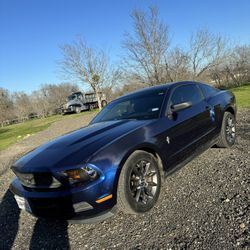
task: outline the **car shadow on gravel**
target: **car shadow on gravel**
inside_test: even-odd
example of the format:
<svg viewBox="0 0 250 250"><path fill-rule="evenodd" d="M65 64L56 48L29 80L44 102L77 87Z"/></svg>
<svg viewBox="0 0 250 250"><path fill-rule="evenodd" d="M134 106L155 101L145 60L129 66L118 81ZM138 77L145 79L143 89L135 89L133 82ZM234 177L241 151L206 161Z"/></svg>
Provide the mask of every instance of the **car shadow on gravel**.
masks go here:
<svg viewBox="0 0 250 250"><path fill-rule="evenodd" d="M51 220L47 220L38 218L33 229L32 235L30 243L29 249L70 249L67 229L69 224L65 221ZM0 227L1 231L0 236L0 249L8 250L12 248L16 237L18 233L19 225L20 210L18 207L14 197L12 193L8 189L4 196L0 205ZM29 232L26 233L29 234Z"/></svg>
<svg viewBox="0 0 250 250"><path fill-rule="evenodd" d="M67 230L68 224L66 221L48 220L39 218L36 223L33 231L32 238L30 242L30 249L70 249Z"/></svg>
<svg viewBox="0 0 250 250"><path fill-rule="evenodd" d="M0 249L11 249L16 237L18 230L18 224L20 211L14 198L13 194L12 194L8 189L4 196L0 205L0 226L1 230L0 237Z"/></svg>

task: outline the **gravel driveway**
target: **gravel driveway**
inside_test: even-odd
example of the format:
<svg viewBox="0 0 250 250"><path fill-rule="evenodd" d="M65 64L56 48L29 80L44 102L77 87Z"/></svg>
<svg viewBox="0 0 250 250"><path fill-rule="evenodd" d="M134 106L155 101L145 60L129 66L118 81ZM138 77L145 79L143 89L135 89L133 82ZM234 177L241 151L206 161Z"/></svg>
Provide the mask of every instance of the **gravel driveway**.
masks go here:
<svg viewBox="0 0 250 250"><path fill-rule="evenodd" d="M86 125L91 118L91 115L59 121L46 130L25 139L8 149L0 153L0 249L108 249L112 248L123 249L250 249L250 236L249 232L250 222L250 110L243 110L238 115L238 137L237 144L230 149L211 148L179 171L166 179L161 202L149 213L139 216L126 215L119 213L106 221L95 224L70 224L60 221L47 221L43 219L37 219L24 212L20 212L8 188L13 175L9 168L12 162L21 155L44 142L59 135Z"/></svg>

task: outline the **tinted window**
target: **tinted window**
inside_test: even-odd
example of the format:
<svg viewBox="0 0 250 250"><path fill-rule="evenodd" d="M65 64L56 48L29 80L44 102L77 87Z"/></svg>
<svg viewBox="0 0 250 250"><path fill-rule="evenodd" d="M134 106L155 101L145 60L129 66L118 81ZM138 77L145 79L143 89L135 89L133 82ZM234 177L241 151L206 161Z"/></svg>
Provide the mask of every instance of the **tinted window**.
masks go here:
<svg viewBox="0 0 250 250"><path fill-rule="evenodd" d="M94 119L91 123L114 120L131 119L154 119L159 117L160 110L165 96L165 92L161 91L152 91L152 92L145 94L132 95L125 98L119 99L108 104Z"/></svg>
<svg viewBox="0 0 250 250"><path fill-rule="evenodd" d="M184 85L176 88L173 93L171 97L171 105L173 105L185 102L191 102L193 105L200 102L203 98L202 94L200 90L195 84L191 85L190 84L188 85Z"/></svg>
<svg viewBox="0 0 250 250"><path fill-rule="evenodd" d="M207 98L213 95L219 91L219 90L210 86L205 84L202 84L200 85L202 90L204 94Z"/></svg>

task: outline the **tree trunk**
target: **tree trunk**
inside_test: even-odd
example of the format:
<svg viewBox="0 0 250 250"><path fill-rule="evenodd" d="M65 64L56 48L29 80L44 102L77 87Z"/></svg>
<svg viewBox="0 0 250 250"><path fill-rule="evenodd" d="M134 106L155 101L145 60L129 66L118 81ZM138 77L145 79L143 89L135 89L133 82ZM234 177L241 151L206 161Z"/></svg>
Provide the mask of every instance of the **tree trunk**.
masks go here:
<svg viewBox="0 0 250 250"><path fill-rule="evenodd" d="M97 96L98 106L99 110L103 109L102 108L101 99L100 93L96 90L95 89L96 98Z"/></svg>

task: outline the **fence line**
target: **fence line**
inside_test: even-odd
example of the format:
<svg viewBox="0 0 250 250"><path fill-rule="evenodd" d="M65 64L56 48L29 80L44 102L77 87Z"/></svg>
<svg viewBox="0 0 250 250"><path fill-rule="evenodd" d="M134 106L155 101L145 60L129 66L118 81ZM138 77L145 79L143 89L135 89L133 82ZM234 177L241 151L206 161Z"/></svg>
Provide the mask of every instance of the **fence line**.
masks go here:
<svg viewBox="0 0 250 250"><path fill-rule="evenodd" d="M21 123L25 121L30 120L37 118L38 120L38 118L42 118L42 116L40 115L35 115L35 114L31 116L27 116L19 118L8 120L7 120L0 122L1 127L7 126L9 125Z"/></svg>

